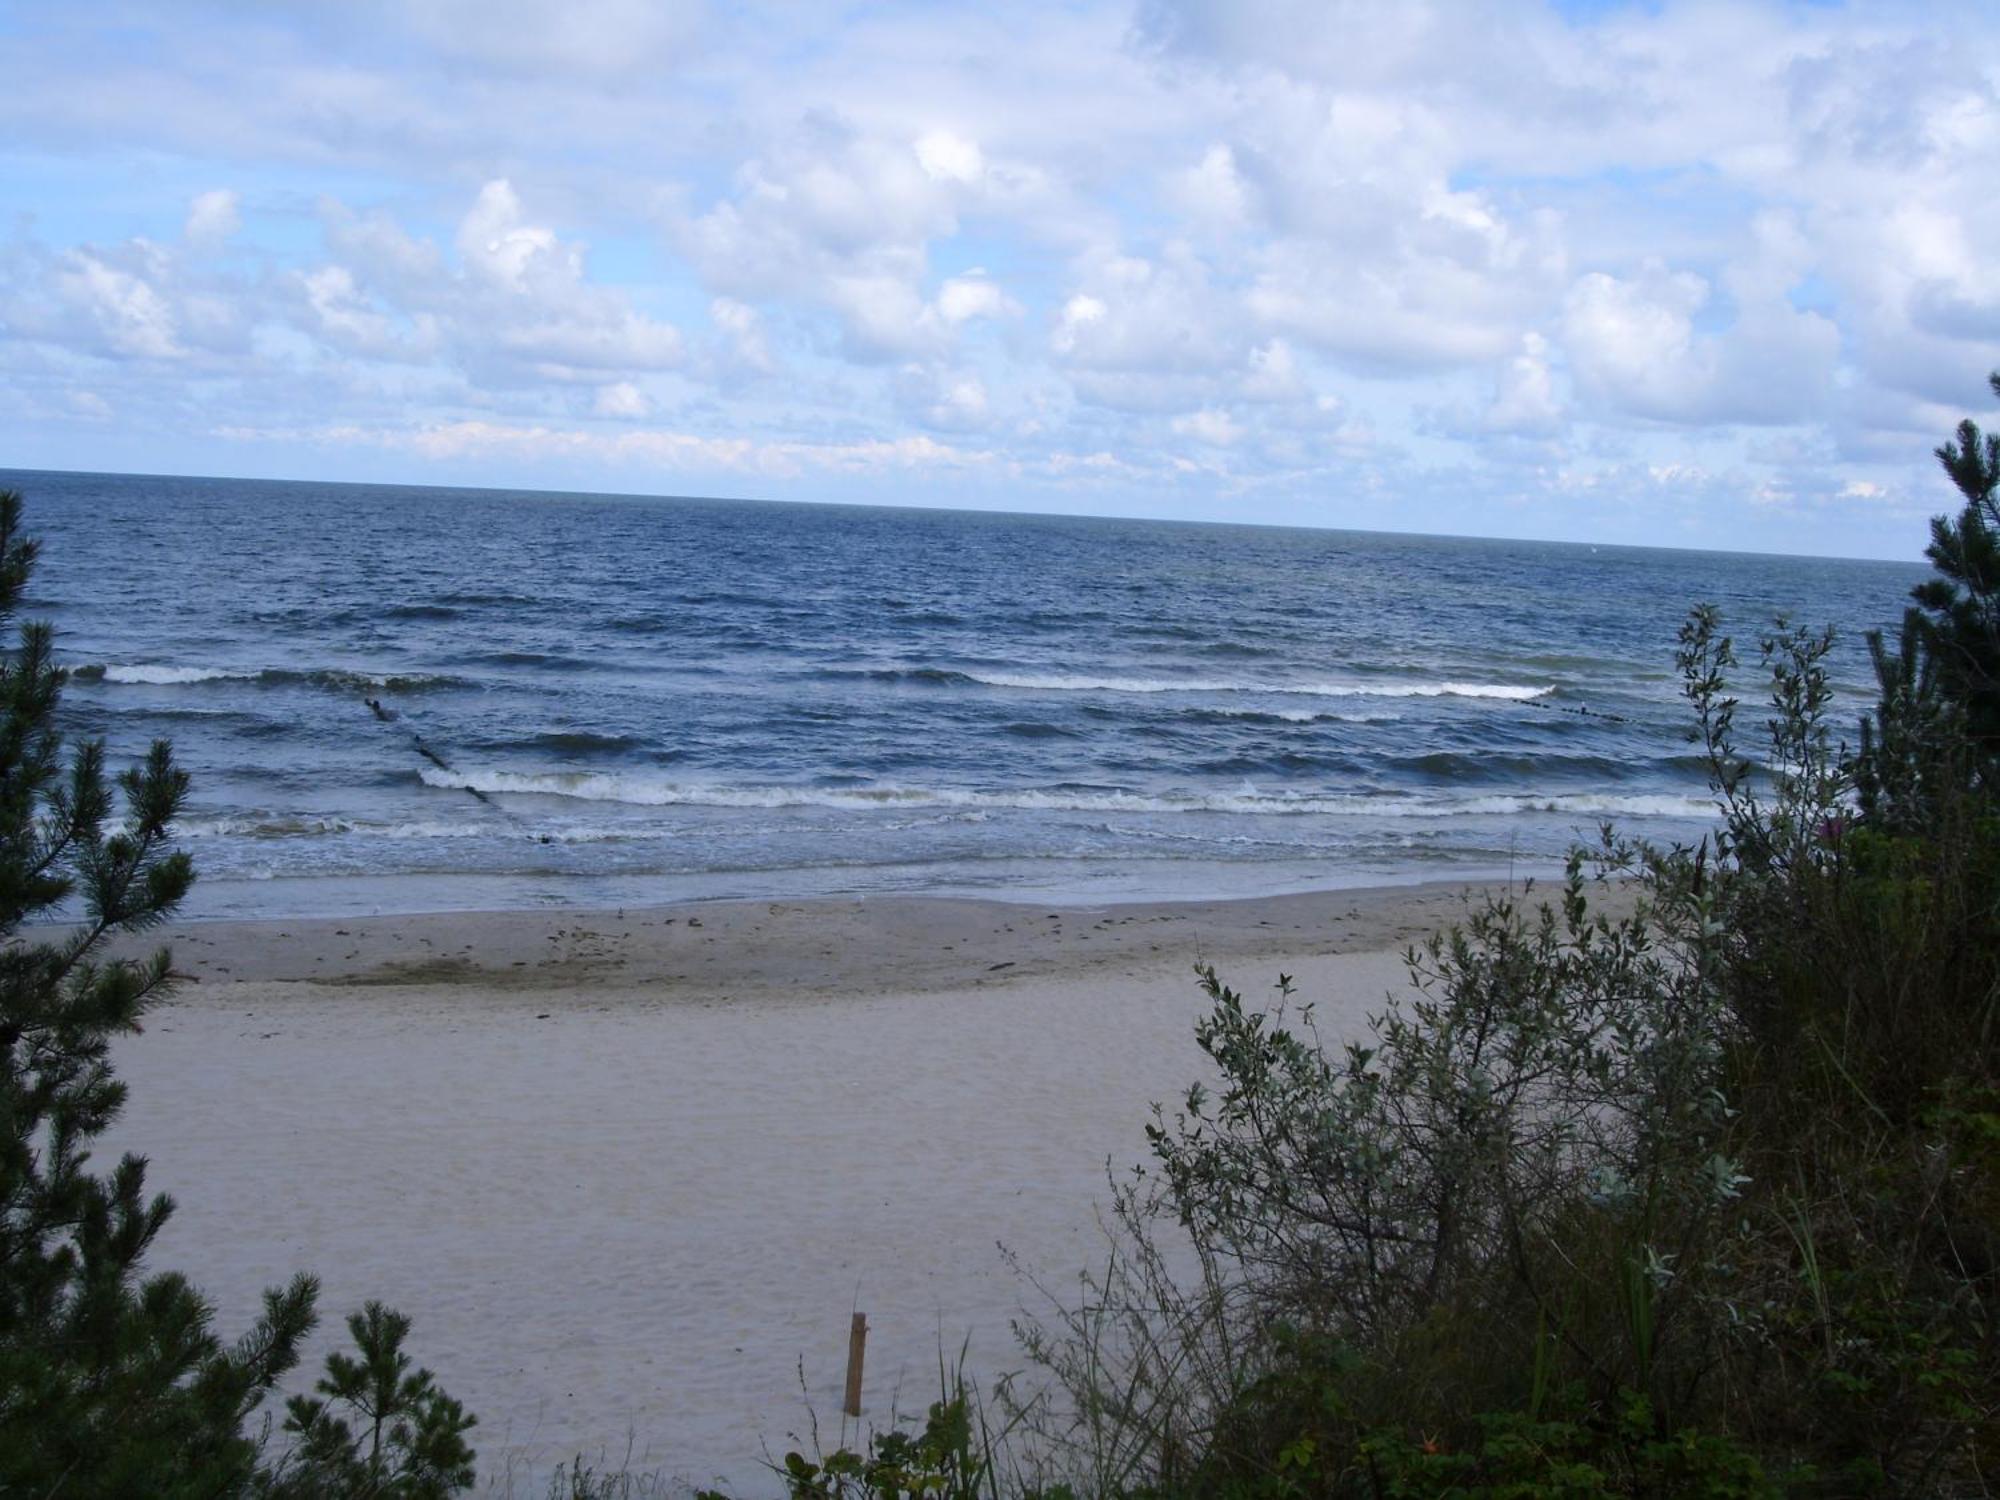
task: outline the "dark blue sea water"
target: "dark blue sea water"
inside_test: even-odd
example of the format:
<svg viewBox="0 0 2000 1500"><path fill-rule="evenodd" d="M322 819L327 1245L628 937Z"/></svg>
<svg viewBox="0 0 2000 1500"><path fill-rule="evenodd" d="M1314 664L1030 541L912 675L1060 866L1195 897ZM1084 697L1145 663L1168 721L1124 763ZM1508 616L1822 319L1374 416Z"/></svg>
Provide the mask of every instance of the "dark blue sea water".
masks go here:
<svg viewBox="0 0 2000 1500"><path fill-rule="evenodd" d="M584 495L0 471L45 543L32 608L59 626L69 725L128 757L165 735L195 779L183 835L202 875L195 912L273 914L907 891L1111 898L1225 894L1544 869L1603 818L1663 838L1697 834L1708 809L1672 667L1673 634L1690 604L1712 600L1746 640L1781 611L1840 630L1839 676L1858 690L1868 677L1860 632L1896 618L1919 567L1894 564L1100 519Z"/></svg>

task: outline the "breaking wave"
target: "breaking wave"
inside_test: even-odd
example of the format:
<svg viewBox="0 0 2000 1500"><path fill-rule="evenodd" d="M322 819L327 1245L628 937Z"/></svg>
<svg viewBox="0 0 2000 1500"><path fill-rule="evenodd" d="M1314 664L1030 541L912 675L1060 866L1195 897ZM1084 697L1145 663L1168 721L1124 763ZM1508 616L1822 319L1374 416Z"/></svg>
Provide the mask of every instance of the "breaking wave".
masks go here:
<svg viewBox="0 0 2000 1500"><path fill-rule="evenodd" d="M488 822L411 821L388 823L330 817L243 816L180 820L173 825L173 836L198 840L210 838L295 839L353 835L369 839L414 840L480 838L512 838L544 843L602 843L630 839L635 831L628 828L561 828L511 829Z"/></svg>
<svg viewBox="0 0 2000 1500"><path fill-rule="evenodd" d="M537 795L633 805L732 808L818 807L858 811L924 807L967 809L1154 814L1218 813L1239 815L1422 818L1543 813L1595 817L1709 818L1714 808L1705 798L1671 795L1613 795L1592 793L1445 795L1263 792L1247 785L1237 791L1146 794L1113 789L1057 788L998 791L900 786L853 788L700 785L632 773L464 771L425 767L419 775L433 788L476 791L490 795Z"/></svg>
<svg viewBox="0 0 2000 1500"><path fill-rule="evenodd" d="M169 685L255 676L218 669L146 664L87 666L76 669L73 675L82 680L102 680L115 683Z"/></svg>
<svg viewBox="0 0 2000 1500"><path fill-rule="evenodd" d="M100 681L114 684L175 686L220 681L239 681L264 686L307 686L340 692L412 693L470 685L466 679L431 673L377 674L341 669L309 669L271 668L245 670L150 663L84 664L71 669L72 678L82 681Z"/></svg>
<svg viewBox="0 0 2000 1500"><path fill-rule="evenodd" d="M1528 701L1555 694L1556 687L1455 681L1417 682L1258 681L1232 678L1168 678L989 672L928 668L899 669L833 670L823 675L947 685L964 684L1025 691L1148 694L1162 693L1276 695L1330 698L1461 698Z"/></svg>

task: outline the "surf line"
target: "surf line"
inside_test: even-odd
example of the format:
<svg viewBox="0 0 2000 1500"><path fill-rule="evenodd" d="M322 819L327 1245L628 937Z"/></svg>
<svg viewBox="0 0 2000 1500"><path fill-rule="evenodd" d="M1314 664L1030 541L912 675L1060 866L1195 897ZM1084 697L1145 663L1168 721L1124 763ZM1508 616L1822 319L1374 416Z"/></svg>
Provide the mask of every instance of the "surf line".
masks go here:
<svg viewBox="0 0 2000 1500"><path fill-rule="evenodd" d="M412 731L411 736L413 746L417 753L448 774L455 776L459 774L443 756L426 744L420 735ZM383 706L379 699L371 697L363 700L380 722L393 723L398 716ZM491 800L487 793L475 787L468 785L462 788L484 804L491 805Z"/></svg>

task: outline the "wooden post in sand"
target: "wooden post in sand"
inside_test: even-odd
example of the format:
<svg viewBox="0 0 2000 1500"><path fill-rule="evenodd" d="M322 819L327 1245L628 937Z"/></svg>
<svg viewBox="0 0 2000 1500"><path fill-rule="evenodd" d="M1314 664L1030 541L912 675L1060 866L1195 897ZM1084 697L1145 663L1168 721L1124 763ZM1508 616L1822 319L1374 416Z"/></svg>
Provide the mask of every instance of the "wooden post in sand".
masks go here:
<svg viewBox="0 0 2000 1500"><path fill-rule="evenodd" d="M857 1312L852 1316L844 1403L843 1410L849 1416L858 1417L861 1413L861 1400L864 1354L867 1326L865 1314Z"/></svg>

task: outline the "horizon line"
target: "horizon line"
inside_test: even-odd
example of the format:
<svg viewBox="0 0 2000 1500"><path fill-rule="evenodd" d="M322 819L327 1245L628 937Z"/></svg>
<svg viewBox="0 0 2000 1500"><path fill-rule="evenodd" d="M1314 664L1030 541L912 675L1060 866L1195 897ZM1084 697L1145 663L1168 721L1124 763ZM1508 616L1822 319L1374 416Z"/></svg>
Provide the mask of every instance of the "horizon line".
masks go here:
<svg viewBox="0 0 2000 1500"><path fill-rule="evenodd" d="M218 474L60 468L15 468L0 465L0 474L44 474L86 477L340 486L375 489L415 489L465 493L588 498L656 502L688 501L780 507L810 507L1071 520L1126 521L1167 526L1245 528L1429 540L1542 545L1713 556L1870 563L1917 567L1929 565L1923 557L1888 557L1842 553L1801 553L1557 537L1419 531L1250 520L1226 520L1096 512L1052 511L993 506L945 505L836 499L783 499L766 496L552 488L533 486L455 484L424 481L305 478L267 474Z"/></svg>

